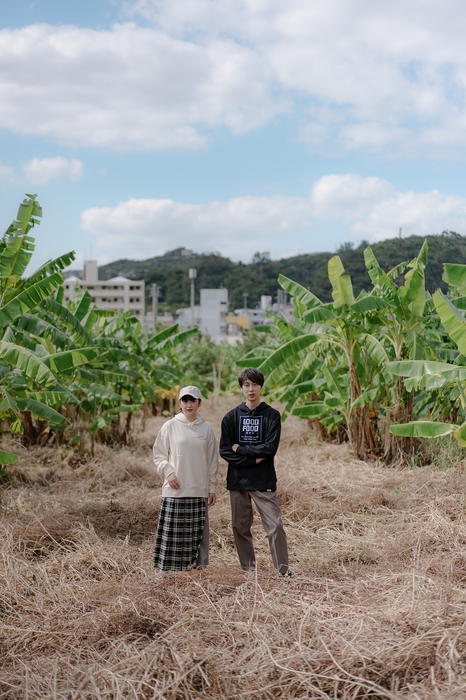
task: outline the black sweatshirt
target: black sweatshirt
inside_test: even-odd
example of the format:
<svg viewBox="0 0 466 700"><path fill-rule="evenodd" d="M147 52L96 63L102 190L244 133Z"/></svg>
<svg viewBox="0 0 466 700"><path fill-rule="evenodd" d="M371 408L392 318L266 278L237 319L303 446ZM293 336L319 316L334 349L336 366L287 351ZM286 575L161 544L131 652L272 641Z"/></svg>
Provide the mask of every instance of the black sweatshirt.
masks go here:
<svg viewBox="0 0 466 700"><path fill-rule="evenodd" d="M244 402L224 415L221 426L220 455L228 463L227 482L227 490L244 490L275 491L277 479L274 464L274 457L279 445L281 430L281 418L279 412L262 401L255 409L250 410ZM239 445L235 453L230 447L235 444ZM255 463L258 457L266 458L259 463Z"/></svg>

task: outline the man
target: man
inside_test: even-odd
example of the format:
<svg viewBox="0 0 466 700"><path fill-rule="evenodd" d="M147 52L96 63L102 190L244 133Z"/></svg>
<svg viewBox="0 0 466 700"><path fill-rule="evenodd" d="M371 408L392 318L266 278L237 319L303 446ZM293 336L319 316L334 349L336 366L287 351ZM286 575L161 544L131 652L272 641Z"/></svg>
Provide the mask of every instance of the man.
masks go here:
<svg viewBox="0 0 466 700"><path fill-rule="evenodd" d="M238 380L246 401L228 412L222 420L220 445L220 454L228 464L227 485L230 495L233 534L241 566L245 570L255 570L255 557L251 532L253 519L252 500L255 503L268 538L270 550L274 566L281 575L289 577L287 540L282 521L280 508L276 494L276 474L274 464L274 457L278 449L281 430L281 420L280 413L261 400L261 391L264 384L264 376L259 369L250 368L243 371Z"/></svg>

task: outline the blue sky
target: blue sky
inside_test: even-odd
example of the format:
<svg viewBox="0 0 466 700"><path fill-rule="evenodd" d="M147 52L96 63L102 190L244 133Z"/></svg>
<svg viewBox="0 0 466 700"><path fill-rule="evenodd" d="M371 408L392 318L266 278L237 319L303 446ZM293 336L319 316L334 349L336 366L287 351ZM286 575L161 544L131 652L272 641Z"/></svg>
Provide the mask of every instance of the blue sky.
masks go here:
<svg viewBox="0 0 466 700"><path fill-rule="evenodd" d="M465 13L459 0L392 0L391 4L352 0L133 0L81 0L80 4L55 0L0 0L0 200L4 229L10 223L25 192L36 192L45 214L37 236L36 264L74 249L78 265L89 256L103 264L119 258L145 259L182 245L198 252L216 251L235 260L249 262L256 251L269 252L273 258L325 250L332 251L345 242L375 241L399 235L439 233L446 228L466 235L466 82Z"/></svg>

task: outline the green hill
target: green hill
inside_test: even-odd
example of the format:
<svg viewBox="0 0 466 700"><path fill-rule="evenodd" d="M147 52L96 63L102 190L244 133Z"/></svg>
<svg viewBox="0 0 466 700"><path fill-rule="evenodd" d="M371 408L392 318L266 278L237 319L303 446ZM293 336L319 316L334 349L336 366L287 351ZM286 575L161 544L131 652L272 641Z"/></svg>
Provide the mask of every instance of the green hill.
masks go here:
<svg viewBox="0 0 466 700"><path fill-rule="evenodd" d="M254 307L260 300L261 295L271 295L275 301L278 288L277 277L281 273L306 286L323 301L331 301L331 289L327 274L327 263L334 253L312 253L271 261L267 253L256 253L250 264L236 263L217 254L190 254L184 249L178 248L163 255L141 261L121 259L99 268L99 279L107 279L120 274L132 279L144 279L147 285L158 283L160 290L159 302L162 308L174 309L189 305L190 293L189 268L197 268L196 289L196 304L200 288L211 288L226 287L229 291L230 309L243 307L243 293L248 293L248 307ZM441 234L426 237L429 247L429 261L426 272L427 289L432 292L439 288L446 289L442 280L443 262L466 263L466 238L454 232L446 231ZM388 271L401 262L414 258L420 249L425 237L413 236L382 241L371 246L382 268ZM350 244L345 244L336 251L341 258L346 270L351 276L356 294L364 288L370 288L371 283L365 267L363 253L368 244L364 241L356 249Z"/></svg>

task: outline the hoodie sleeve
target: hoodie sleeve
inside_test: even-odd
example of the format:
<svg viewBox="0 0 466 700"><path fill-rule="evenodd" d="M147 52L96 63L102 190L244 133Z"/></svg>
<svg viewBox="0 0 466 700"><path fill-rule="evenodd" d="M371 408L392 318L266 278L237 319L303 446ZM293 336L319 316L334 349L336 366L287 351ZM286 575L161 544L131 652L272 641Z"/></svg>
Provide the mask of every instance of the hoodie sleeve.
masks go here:
<svg viewBox="0 0 466 700"><path fill-rule="evenodd" d="M231 449L232 445L237 443L237 439L234 434L234 422L231 417L231 414L227 414L223 419L221 425L220 452L221 457L229 464L233 465L236 467L250 467L256 465L256 457L252 457L239 454L239 447L236 453Z"/></svg>
<svg viewBox="0 0 466 700"><path fill-rule="evenodd" d="M267 430L264 443L255 445L240 445L237 449L237 454L243 456L247 456L256 458L261 457L273 457L278 450L281 432L281 417L277 410L275 411L268 421Z"/></svg>
<svg viewBox="0 0 466 700"><path fill-rule="evenodd" d="M172 473L176 472L175 468L171 465L169 460L170 454L170 444L168 423L167 421L161 428L156 438L153 448L153 457L158 473L165 478L169 476Z"/></svg>
<svg viewBox="0 0 466 700"><path fill-rule="evenodd" d="M206 456L209 473L209 493L216 493L218 463L218 454L217 441L213 430L210 426L206 448Z"/></svg>

